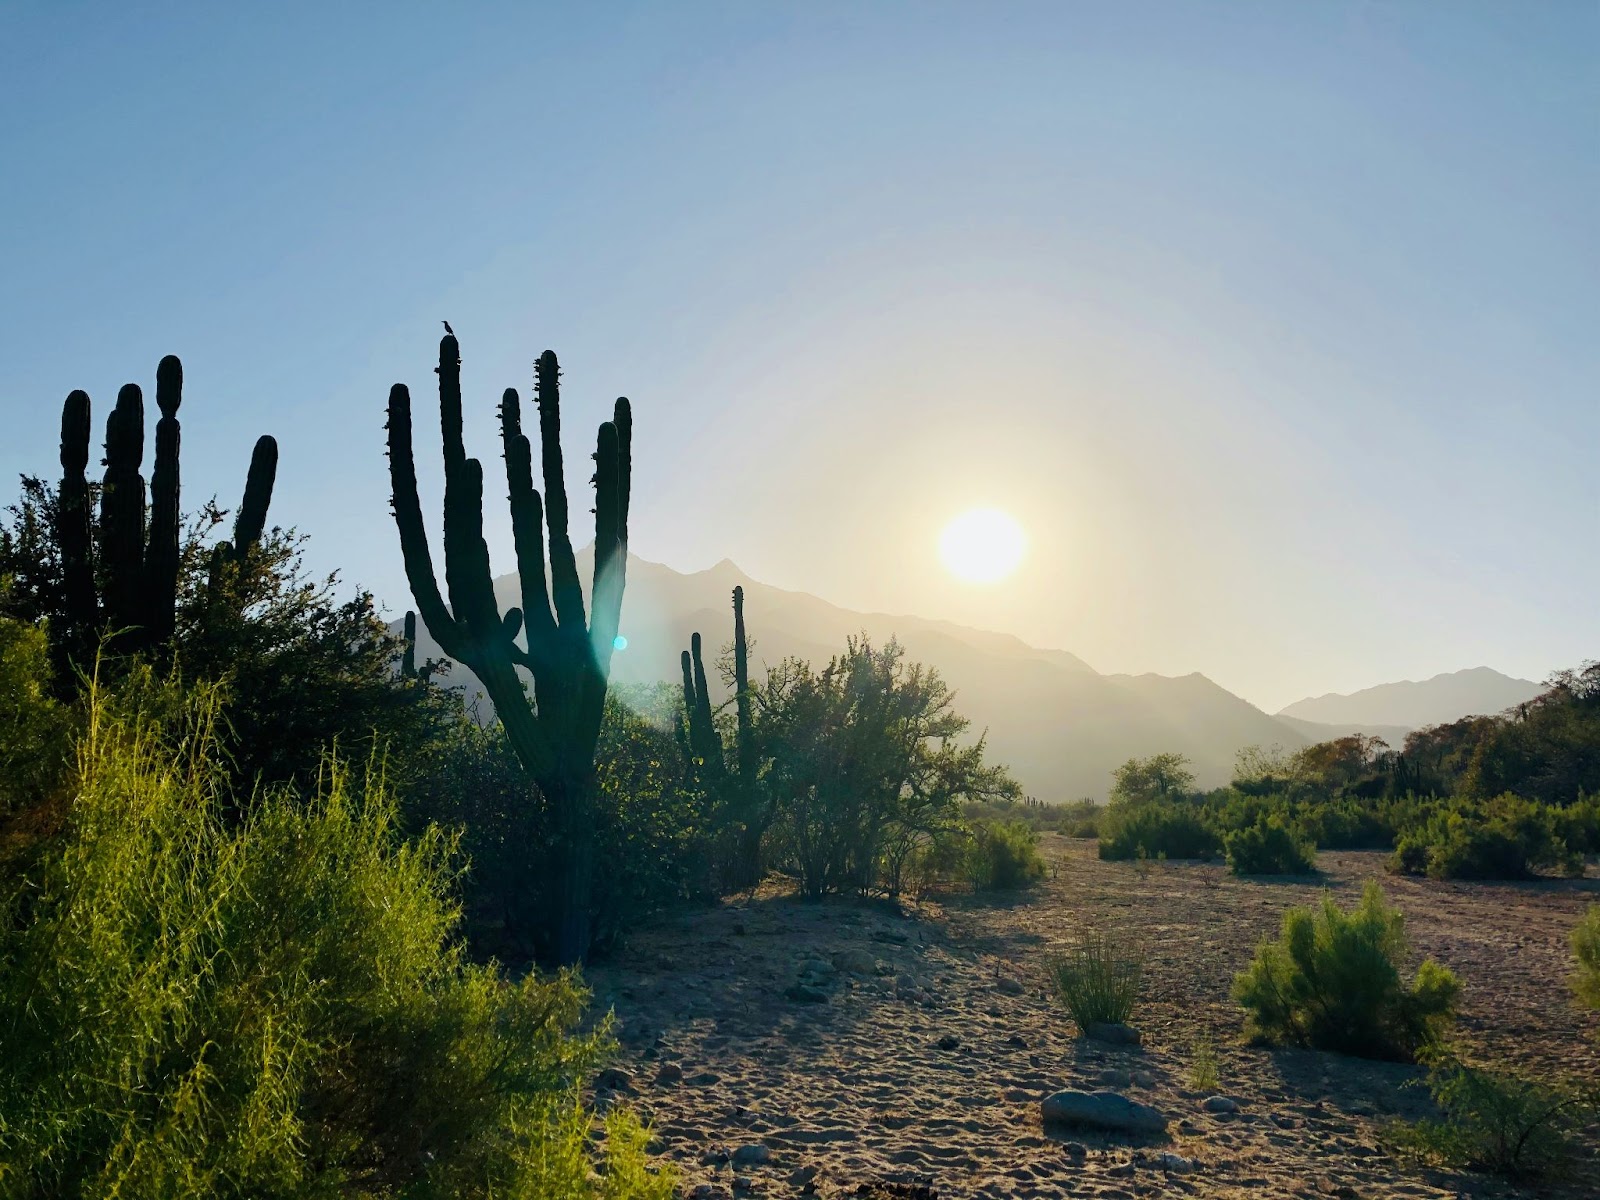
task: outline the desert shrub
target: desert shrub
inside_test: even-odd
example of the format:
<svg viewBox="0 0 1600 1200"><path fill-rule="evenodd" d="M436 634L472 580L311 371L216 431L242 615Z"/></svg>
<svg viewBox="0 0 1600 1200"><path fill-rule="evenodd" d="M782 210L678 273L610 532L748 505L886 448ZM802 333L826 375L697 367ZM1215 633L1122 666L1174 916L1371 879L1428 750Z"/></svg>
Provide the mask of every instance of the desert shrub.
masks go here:
<svg viewBox="0 0 1600 1200"><path fill-rule="evenodd" d="M54 786L68 763L70 712L50 695L51 671L48 643L41 629L0 616L0 821L13 811L38 804Z"/></svg>
<svg viewBox="0 0 1600 1200"><path fill-rule="evenodd" d="M1582 874L1582 859L1558 836L1552 808L1507 793L1485 803L1459 801L1439 806L1400 835L1390 869L1442 879L1520 879L1532 877L1539 869L1555 869L1565 874Z"/></svg>
<svg viewBox="0 0 1600 1200"><path fill-rule="evenodd" d="M1572 1088L1543 1079L1536 1081L1503 1069L1471 1066L1443 1049L1431 1057L1426 1085L1442 1114L1441 1118L1400 1125L1391 1132L1398 1147L1425 1159L1452 1166L1518 1178L1542 1178L1565 1175L1575 1155L1575 1135L1592 1103Z"/></svg>
<svg viewBox="0 0 1600 1200"><path fill-rule="evenodd" d="M48 1196L205 1197L391 1196L668 1197L674 1181L644 1169L638 1123L624 1115L609 1121L604 1181L596 1182L591 1113L580 1106L580 1085L609 1049L605 1027L577 1033L586 998L575 976L526 976L518 982L462 960L450 890L457 871L453 838L432 827L409 843L396 836L394 802L380 777L361 780L330 762L309 799L266 792L237 820L224 819L216 691L203 689L189 701L147 680L115 701L91 691L65 825L35 874L0 884L0 1191L17 1199Z"/></svg>
<svg viewBox="0 0 1600 1200"><path fill-rule="evenodd" d="M1214 1042L1210 1034L1206 1033L1196 1037L1192 1046L1190 1067L1188 1080L1190 1088L1197 1091L1216 1091L1220 1085L1220 1070Z"/></svg>
<svg viewBox="0 0 1600 1200"><path fill-rule="evenodd" d="M1125 1023L1132 1015L1138 996L1143 966L1143 953L1127 936L1105 930L1087 930L1067 952L1054 956L1047 961L1046 970L1056 996L1066 1008L1081 1032L1098 1023Z"/></svg>
<svg viewBox="0 0 1600 1200"><path fill-rule="evenodd" d="M1279 817L1268 817L1249 827L1228 833L1224 839L1229 868L1234 875L1291 875L1312 873L1316 870L1314 846L1291 831Z"/></svg>
<svg viewBox="0 0 1600 1200"><path fill-rule="evenodd" d="M1196 805L1186 800L1170 801L1155 800L1138 803L1112 802L1100 824L1099 858L1106 860L1128 860L1142 856L1184 859L1214 859L1221 850L1220 840Z"/></svg>
<svg viewBox="0 0 1600 1200"><path fill-rule="evenodd" d="M1022 822L996 822L983 823L974 829L968 860L969 877L974 886L982 890L1015 890L1030 885L1045 875L1045 864L1038 851L1038 833Z"/></svg>
<svg viewBox="0 0 1600 1200"><path fill-rule="evenodd" d="M1457 976L1430 958L1422 962L1409 986L1401 978L1401 965L1407 952L1403 915L1388 905L1379 885L1369 882L1358 905L1348 914L1326 895L1319 908L1296 906L1285 912L1279 940L1262 942L1251 966L1234 980L1234 998L1247 1009L1252 1033L1260 1039L1373 1058L1410 1060L1452 1022L1460 985Z"/></svg>
<svg viewBox="0 0 1600 1200"><path fill-rule="evenodd" d="M1600 904L1591 904L1573 931L1571 941L1576 962L1576 970L1572 978L1573 990L1579 1002L1592 1009L1600 1009Z"/></svg>

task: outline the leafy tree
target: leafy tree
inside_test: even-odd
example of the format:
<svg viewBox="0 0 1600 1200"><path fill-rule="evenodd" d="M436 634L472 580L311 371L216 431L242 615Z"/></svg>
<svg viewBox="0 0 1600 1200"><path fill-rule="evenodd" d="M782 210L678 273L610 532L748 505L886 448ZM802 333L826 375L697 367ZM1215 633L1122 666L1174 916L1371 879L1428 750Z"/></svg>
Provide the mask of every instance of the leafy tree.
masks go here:
<svg viewBox="0 0 1600 1200"><path fill-rule="evenodd" d="M1163 752L1143 759L1131 758L1113 772L1112 802L1136 803L1182 798L1195 788L1195 777L1187 757L1177 753Z"/></svg>

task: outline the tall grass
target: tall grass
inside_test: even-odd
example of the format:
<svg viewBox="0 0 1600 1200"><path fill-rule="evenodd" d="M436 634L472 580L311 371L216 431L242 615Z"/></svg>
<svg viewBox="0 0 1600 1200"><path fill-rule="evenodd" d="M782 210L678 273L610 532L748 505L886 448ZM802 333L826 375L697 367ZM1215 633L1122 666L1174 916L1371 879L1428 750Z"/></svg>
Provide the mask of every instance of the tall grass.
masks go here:
<svg viewBox="0 0 1600 1200"><path fill-rule="evenodd" d="M1137 947L1123 935L1104 930L1088 930L1067 953L1054 956L1047 964L1047 972L1056 995L1067 1009L1081 1032L1086 1033L1092 1025L1126 1023L1133 1013L1141 981L1143 957Z"/></svg>
<svg viewBox="0 0 1600 1200"><path fill-rule="evenodd" d="M223 820L215 693L188 696L143 682L114 697L91 691L65 829L33 875L0 884L0 1196L235 1197L667 1197L673 1181L644 1169L637 1123L618 1115L607 1130L612 1161L596 1176L590 1114L580 1106L580 1083L609 1050L605 1028L577 1034L586 998L575 976L517 980L462 959L456 928L454 839L432 827L410 843L396 836L394 801L376 772L362 779L330 762L312 803L267 794L248 807L242 822Z"/></svg>

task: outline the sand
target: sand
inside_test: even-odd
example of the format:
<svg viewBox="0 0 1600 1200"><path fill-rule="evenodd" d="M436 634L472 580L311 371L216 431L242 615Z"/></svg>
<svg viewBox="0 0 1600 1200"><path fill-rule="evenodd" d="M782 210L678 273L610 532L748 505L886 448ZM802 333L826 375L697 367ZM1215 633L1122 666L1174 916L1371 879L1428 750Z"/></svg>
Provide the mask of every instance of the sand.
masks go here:
<svg viewBox="0 0 1600 1200"><path fill-rule="evenodd" d="M1600 1021L1570 1004L1568 934L1587 903L1600 899L1600 880L1461 885L1385 876L1380 853L1325 852L1321 880L1234 880L1219 864L1116 864L1097 861L1092 843L1045 838L1052 876L1025 896L999 904L961 893L900 905L843 899L808 905L774 887L711 908L679 913L640 931L624 951L588 972L600 1006L614 1007L624 1051L598 1099L629 1103L653 1121L659 1153L682 1170L685 1196L1010 1198L1079 1196L1430 1197L1518 1195L1516 1189L1486 1177L1419 1166L1386 1150L1385 1125L1430 1111L1415 1067L1245 1045L1242 1013L1229 999L1230 982L1289 905L1315 901L1325 886L1346 904L1375 876L1406 915L1414 949L1442 960L1465 978L1461 1032L1470 1043L1531 1069L1600 1085ZM1126 1048L1084 1040L1045 990L1042 960L1087 921L1138 932L1149 952L1142 1002L1133 1019L1144 1045ZM1156 1107L1171 1120L1167 1138L1133 1138L1044 1129L1039 1101L1060 1089L1108 1087ZM1197 1036L1214 1041L1222 1095L1237 1103L1234 1112L1210 1112L1189 1076ZM1600 1186L1578 1180L1546 1194L1600 1196Z"/></svg>

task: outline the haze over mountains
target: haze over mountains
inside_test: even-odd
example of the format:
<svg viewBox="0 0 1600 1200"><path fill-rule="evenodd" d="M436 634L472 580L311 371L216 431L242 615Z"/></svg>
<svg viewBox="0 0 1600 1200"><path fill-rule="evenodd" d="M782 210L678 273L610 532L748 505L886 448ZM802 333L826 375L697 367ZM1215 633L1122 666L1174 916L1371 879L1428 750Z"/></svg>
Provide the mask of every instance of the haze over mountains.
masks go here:
<svg viewBox="0 0 1600 1200"><path fill-rule="evenodd" d="M987 727L993 759L1008 764L1028 793L1048 802L1107 795L1112 770L1130 757L1172 750L1189 756L1202 786L1227 783L1237 749L1253 744L1294 748L1354 731L1373 732L1397 745L1408 729L1472 713L1497 711L1538 692L1536 685L1481 668L1418 683L1387 685L1347 696L1326 696L1299 702L1274 717L1196 673L1182 676L1100 674L1068 651L1031 647L1016 637L915 616L852 612L805 593L788 591L755 581L726 560L705 571L686 573L630 556L622 628L628 646L613 658L613 679L624 684L679 679L678 657L696 630L702 634L710 661L732 637L731 590L744 587L754 675L792 655L820 664L842 648L848 635L865 632L877 644L897 636L910 658L936 667L958 694L957 706L979 732ZM495 580L501 609L520 603L515 574ZM436 644L419 628L419 657L442 657ZM590 553L579 552L580 577L592 574ZM469 673L454 672L453 683L473 688Z"/></svg>

